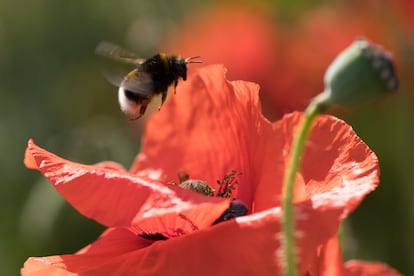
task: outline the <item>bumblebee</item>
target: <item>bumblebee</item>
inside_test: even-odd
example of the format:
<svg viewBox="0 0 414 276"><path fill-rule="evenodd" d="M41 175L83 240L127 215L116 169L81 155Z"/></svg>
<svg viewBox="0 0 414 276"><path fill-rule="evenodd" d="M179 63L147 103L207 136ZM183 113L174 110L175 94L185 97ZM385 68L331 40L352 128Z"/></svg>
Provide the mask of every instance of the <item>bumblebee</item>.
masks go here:
<svg viewBox="0 0 414 276"><path fill-rule="evenodd" d="M115 74L106 75L108 81L118 87L118 100L122 111L127 115L131 116L130 120L135 120L144 115L148 105L155 96L161 94L161 100L160 109L167 97L168 88L174 84L174 94L177 85L180 78L185 81L187 77L187 64L194 63L203 63L197 59L201 56L194 56L183 59L179 56L172 55L168 55L164 53L157 54L147 59L138 58L135 54L123 49L116 45L108 42L100 42L96 49L96 53L109 58L137 66L134 70L130 71L126 76L115 75Z"/></svg>

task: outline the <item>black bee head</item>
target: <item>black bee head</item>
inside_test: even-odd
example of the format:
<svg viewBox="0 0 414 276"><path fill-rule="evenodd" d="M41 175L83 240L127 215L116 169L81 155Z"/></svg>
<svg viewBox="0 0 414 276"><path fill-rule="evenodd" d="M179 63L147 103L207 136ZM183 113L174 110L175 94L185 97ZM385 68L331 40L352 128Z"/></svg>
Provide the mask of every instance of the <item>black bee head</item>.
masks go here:
<svg viewBox="0 0 414 276"><path fill-rule="evenodd" d="M185 60L181 58L174 58L171 65L172 65L172 69L175 73L178 79L179 76L180 77L185 81L187 77L187 64Z"/></svg>
<svg viewBox="0 0 414 276"><path fill-rule="evenodd" d="M199 56L194 56L183 59L180 57L172 57L171 66L173 71L177 77L177 78L181 77L184 81L187 79L187 64L192 63L202 63L202 61L200 60L193 60L201 57Z"/></svg>

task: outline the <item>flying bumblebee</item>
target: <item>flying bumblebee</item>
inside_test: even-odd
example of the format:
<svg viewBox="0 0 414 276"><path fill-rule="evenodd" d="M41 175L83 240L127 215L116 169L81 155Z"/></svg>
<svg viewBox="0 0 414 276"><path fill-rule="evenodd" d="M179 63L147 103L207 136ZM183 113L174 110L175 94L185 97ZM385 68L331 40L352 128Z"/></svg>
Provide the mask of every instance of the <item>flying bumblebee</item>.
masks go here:
<svg viewBox="0 0 414 276"><path fill-rule="evenodd" d="M126 76L119 76L112 74L106 76L109 82L119 87L118 94L118 100L122 111L127 115L131 116L130 120L135 120L144 115L148 105L155 95L161 94L161 100L160 109L166 99L168 88L174 84L174 93L180 77L185 81L187 77L187 64L192 63L202 63L202 60L196 60L201 56L193 56L184 59L178 56L170 55L163 53L157 54L147 59L138 58L135 54L123 49L116 45L108 42L100 42L96 49L96 53L109 58L137 66L134 70L130 71Z"/></svg>

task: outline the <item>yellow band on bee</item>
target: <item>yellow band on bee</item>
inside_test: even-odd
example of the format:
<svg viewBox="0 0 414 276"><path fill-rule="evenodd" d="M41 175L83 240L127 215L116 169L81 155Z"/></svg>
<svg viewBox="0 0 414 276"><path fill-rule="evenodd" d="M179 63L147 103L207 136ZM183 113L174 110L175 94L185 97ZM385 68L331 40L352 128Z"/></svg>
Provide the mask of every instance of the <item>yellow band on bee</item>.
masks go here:
<svg viewBox="0 0 414 276"><path fill-rule="evenodd" d="M167 54L163 53L158 54L160 55L160 58L166 70L169 71L169 65L168 58Z"/></svg>
<svg viewBox="0 0 414 276"><path fill-rule="evenodd" d="M135 70L130 71L125 78L130 79L136 78L138 69L133 69Z"/></svg>

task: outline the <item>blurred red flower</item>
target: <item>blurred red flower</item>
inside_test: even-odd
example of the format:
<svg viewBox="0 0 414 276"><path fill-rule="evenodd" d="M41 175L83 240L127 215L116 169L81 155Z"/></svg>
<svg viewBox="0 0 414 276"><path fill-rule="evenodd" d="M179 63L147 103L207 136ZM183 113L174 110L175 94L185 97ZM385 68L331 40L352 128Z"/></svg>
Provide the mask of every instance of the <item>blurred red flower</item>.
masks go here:
<svg viewBox="0 0 414 276"><path fill-rule="evenodd" d="M65 160L29 142L25 158L25 166L38 170L50 180L58 192L82 214L108 227L98 240L72 255L29 258L21 271L23 275L69 274L109 275L280 275L282 258L278 255L280 248L280 200L283 177L293 134L301 119L300 112L287 115L273 124L262 116L258 95L258 85L242 81L229 82L225 78L225 68L217 65L203 68L178 87L176 96L169 100L160 112L152 115L147 123L142 150L129 172L115 164L106 162L96 165L83 165ZM339 223L378 185L378 159L345 122L326 115L316 119L306 150L301 171L297 178L295 199L299 275L394 275L400 274L383 264L352 261L343 264L336 238ZM183 168L192 178L214 183L232 169L241 173L234 197L246 203L250 210L249 215L211 225L230 204L227 199L206 196L171 185L165 185L170 181L176 181L176 173ZM159 233L169 239L156 241L143 238L142 233Z"/></svg>
<svg viewBox="0 0 414 276"><path fill-rule="evenodd" d="M414 29L411 23L412 34L403 29L410 25L408 21L404 24L402 14L413 14L414 10L409 7L414 1L400 0L392 4L388 1L372 1L366 0L322 5L318 5L287 20L271 13L263 7L237 3L220 3L191 14L177 29L170 37L161 43L163 50L188 56L196 54L201 55L205 64L224 63L229 70L229 79L242 79L257 82L261 87L260 97L266 118L277 119L289 112L302 110L308 105L310 100L324 89L323 76L326 69L336 56L356 38L365 37L390 49L395 49L397 65L408 58L412 61L412 43L407 45L407 38L412 37ZM414 16L405 16L413 21ZM404 52L406 53L404 57L399 57Z"/></svg>
<svg viewBox="0 0 414 276"><path fill-rule="evenodd" d="M232 80L249 80L260 84L263 101L265 104L268 96L271 92L270 81L277 77L285 68L277 68L275 62L279 54L278 31L270 13L264 9L258 6L224 3L219 3L202 9L198 12L191 13L170 36L161 43L161 50L168 52L178 53L184 56L201 55L204 64L225 64L229 70L228 78Z"/></svg>
<svg viewBox="0 0 414 276"><path fill-rule="evenodd" d="M272 87L278 92L272 93L272 97L269 98L271 106L276 106L282 102L288 110L302 110L308 105L310 100L324 89L323 77L326 69L338 54L357 38L366 37L384 46L388 46L384 29L374 20L369 15L365 10L353 9L336 5L331 6L327 5L314 8L297 19L294 24L287 27L281 33L282 40L280 49L283 54L275 62L279 68L283 68L283 72L278 74L278 78L274 78Z"/></svg>

